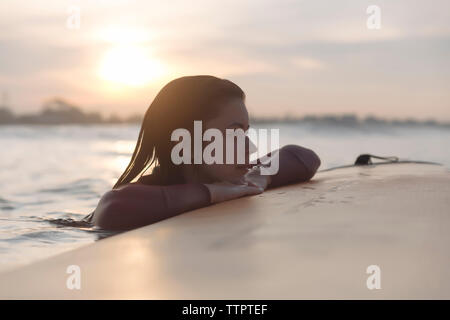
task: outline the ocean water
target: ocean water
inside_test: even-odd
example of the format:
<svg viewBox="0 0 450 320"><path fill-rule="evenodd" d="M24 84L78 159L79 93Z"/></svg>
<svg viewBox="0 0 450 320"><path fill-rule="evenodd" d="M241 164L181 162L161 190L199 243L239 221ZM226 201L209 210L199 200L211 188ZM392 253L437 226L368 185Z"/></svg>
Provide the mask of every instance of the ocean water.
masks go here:
<svg viewBox="0 0 450 320"><path fill-rule="evenodd" d="M128 163L138 135L139 125L116 125L74 126L0 126L0 271L13 268L62 252L91 243L112 234L93 228L82 228L58 226L49 222L52 219L81 219L95 208L101 195L111 188ZM450 129L425 127L417 128L376 126L360 128L283 124L271 124L263 127L280 129L280 145L297 144L313 149L322 159L321 169L353 163L356 157L362 153L370 153L383 156L397 156L404 159L440 162L450 168Z"/></svg>

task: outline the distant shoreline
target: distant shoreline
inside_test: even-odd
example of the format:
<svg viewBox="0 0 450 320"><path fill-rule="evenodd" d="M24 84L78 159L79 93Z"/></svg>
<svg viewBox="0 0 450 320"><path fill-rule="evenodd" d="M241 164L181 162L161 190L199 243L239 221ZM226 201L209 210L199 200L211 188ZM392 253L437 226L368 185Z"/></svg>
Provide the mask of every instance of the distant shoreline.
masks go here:
<svg viewBox="0 0 450 320"><path fill-rule="evenodd" d="M0 125L99 125L122 124L140 124L144 115L134 115L126 118L115 116L114 115L106 118L99 113L88 113L84 111L79 107L71 104L62 99L56 98L45 104L42 111L33 114L15 115L12 111L5 107L0 107ZM433 120L423 120L409 119L403 120L379 118L374 116L368 116L364 118L359 118L353 114L331 114L327 115L308 115L300 117L288 116L276 118L272 117L255 117L251 118L250 122L256 124L272 124L276 123L291 124L307 124L321 126L346 127L387 126L422 127L427 127L450 128L450 122L440 122Z"/></svg>

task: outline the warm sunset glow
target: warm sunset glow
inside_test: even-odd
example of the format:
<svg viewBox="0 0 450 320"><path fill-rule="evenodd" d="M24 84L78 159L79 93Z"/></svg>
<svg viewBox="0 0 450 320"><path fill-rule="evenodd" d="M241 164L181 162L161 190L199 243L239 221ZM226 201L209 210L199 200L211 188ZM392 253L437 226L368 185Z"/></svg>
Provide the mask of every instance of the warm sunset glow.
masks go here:
<svg viewBox="0 0 450 320"><path fill-rule="evenodd" d="M55 96L71 100L80 107L104 113L125 116L140 113L162 87L170 81L182 76L206 74L231 80L244 90L248 99L248 108L253 117L273 117L340 114L353 114L364 117L431 119L450 121L450 89L449 29L450 0L418 1L411 7L410 0L380 1L380 28L373 29L375 3L362 4L357 0L351 0L343 7L340 1L329 1L326 6L320 1L275 1L226 1L197 0L194 6L191 1L56 1L46 0L22 2L2 0L0 4L0 90L0 106L7 105L19 114L39 109L43 101Z"/></svg>
<svg viewBox="0 0 450 320"><path fill-rule="evenodd" d="M131 45L114 48L108 51L103 59L100 69L100 77L105 80L115 83L130 86L140 86L145 85L161 75L163 70L162 64L157 60L149 56L142 47Z"/></svg>
<svg viewBox="0 0 450 320"><path fill-rule="evenodd" d="M98 30L95 34L95 39L110 43L116 45L120 45L141 44L145 42L148 42L155 38L155 34L148 29L131 28L123 26L110 26Z"/></svg>

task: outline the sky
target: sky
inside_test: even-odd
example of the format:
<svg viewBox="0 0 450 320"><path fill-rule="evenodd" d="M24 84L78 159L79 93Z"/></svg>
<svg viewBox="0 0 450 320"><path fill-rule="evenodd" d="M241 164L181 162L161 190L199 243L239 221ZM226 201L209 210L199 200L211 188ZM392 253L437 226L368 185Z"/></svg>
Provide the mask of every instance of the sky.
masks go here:
<svg viewBox="0 0 450 320"><path fill-rule="evenodd" d="M248 112L255 116L271 116L354 113L361 117L372 115L385 118L450 120L450 0L421 1L415 0L357 0L323 1L283 0L171 1L75 0L1 0L0 9L0 104L5 103L16 113L36 112L51 97L61 97L90 111L120 115L143 114L159 90L170 80L185 75L208 74L232 80L246 92ZM380 29L369 29L366 21L374 16L366 8L375 4L380 10Z"/></svg>

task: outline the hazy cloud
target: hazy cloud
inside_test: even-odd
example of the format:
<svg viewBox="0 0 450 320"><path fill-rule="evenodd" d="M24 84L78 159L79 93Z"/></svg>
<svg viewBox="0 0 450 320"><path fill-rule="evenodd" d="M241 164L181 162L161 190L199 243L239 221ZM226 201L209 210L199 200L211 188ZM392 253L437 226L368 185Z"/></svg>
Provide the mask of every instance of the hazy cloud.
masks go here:
<svg viewBox="0 0 450 320"><path fill-rule="evenodd" d="M3 0L0 4L0 91L7 90L11 98L11 104L18 112L38 107L43 100L54 95L63 95L89 108L98 108L105 112L142 112L165 82L176 76L209 73L235 80L247 92L249 109L260 114L291 113L356 112L360 114L374 113L378 115L424 117L430 116L450 118L450 63L448 58L450 51L450 2L443 0L430 2L415 0L379 1L353 0L329 1L276 0L226 1L153 1L92 0L50 1ZM166 74L144 87L111 87L99 78L98 69L108 51L120 42L136 45L166 66ZM381 7L381 30L369 30L366 26L367 15L366 9L371 3ZM81 9L81 24L78 30L66 29L67 9L68 5L79 5Z"/></svg>

